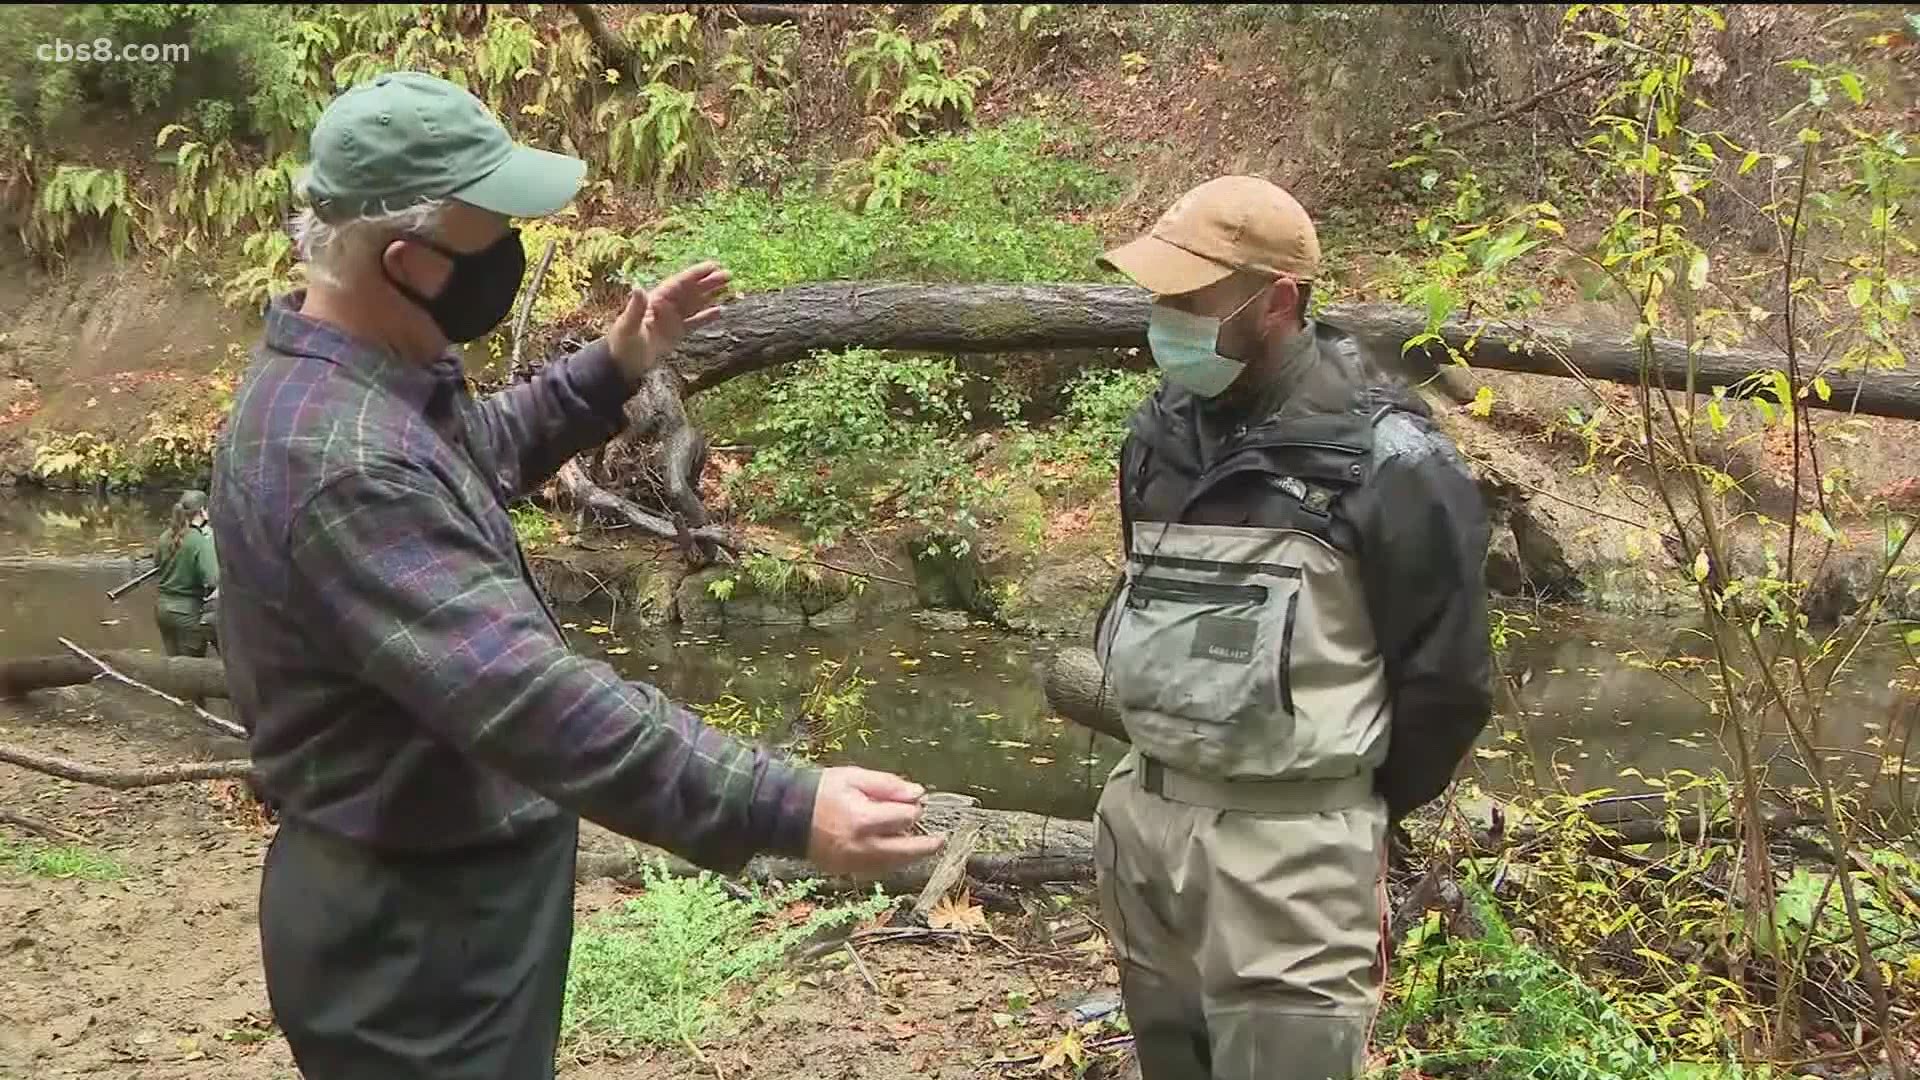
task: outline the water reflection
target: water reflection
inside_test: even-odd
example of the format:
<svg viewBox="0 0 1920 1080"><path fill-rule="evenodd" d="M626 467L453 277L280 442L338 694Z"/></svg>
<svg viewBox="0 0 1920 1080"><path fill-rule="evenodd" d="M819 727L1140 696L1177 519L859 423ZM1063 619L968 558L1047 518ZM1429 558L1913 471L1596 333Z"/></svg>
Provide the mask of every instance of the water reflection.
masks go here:
<svg viewBox="0 0 1920 1080"><path fill-rule="evenodd" d="M177 494L163 493L106 497L74 493L34 492L30 494L14 493L0 498L0 555L101 555L147 551L165 528L169 510Z"/></svg>
<svg viewBox="0 0 1920 1080"><path fill-rule="evenodd" d="M624 640L597 633L589 615L579 612L572 635L581 649L602 657L630 678L651 682L683 702L710 703L726 695L781 702L789 722L824 661L873 681L865 693L871 717L868 740L848 739L839 751L820 755L825 763L855 763L898 771L931 788L976 794L985 804L1076 817L1089 815L1101 783L1125 747L1052 716L1043 695L1044 671L1054 648L1046 643L1014 638L983 628L964 631L930 630L907 618L859 628L807 629L794 628L730 629L722 636L706 637L662 631L631 634Z"/></svg>
<svg viewBox="0 0 1920 1080"><path fill-rule="evenodd" d="M1700 773L1727 766L1733 738L1713 704L1715 689L1702 670L1670 677L1636 667L1633 662L1705 657L1706 641L1690 624L1559 611L1551 614L1552 629L1513 643L1504 662L1513 681L1525 681L1512 697L1501 701L1500 729L1519 734L1518 741L1501 741L1498 731L1483 741L1475 760L1505 787L1523 772L1536 784L1579 792L1609 787L1631 792L1649 790L1638 777L1620 775L1628 768L1656 776L1665 769L1682 769ZM1904 656L1890 629L1877 630L1836 678L1819 739L1828 761L1863 780L1880 769L1880 754L1899 706L1912 696L1899 682ZM1774 768L1769 780L1779 785L1803 784L1806 774L1786 761L1787 730L1777 714L1764 720L1756 756Z"/></svg>

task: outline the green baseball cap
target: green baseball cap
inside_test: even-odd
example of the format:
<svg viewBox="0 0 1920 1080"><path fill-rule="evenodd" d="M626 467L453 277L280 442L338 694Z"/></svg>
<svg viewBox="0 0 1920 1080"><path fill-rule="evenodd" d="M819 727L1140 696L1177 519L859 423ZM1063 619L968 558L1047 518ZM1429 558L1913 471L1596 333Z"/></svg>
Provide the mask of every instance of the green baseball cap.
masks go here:
<svg viewBox="0 0 1920 1080"><path fill-rule="evenodd" d="M340 93L322 112L310 137L310 161L296 181L296 192L306 198L324 221L398 210L430 199L451 198L514 218L540 218L562 209L580 189L586 167L583 160L517 144L477 97L453 83L418 71L382 74Z"/></svg>

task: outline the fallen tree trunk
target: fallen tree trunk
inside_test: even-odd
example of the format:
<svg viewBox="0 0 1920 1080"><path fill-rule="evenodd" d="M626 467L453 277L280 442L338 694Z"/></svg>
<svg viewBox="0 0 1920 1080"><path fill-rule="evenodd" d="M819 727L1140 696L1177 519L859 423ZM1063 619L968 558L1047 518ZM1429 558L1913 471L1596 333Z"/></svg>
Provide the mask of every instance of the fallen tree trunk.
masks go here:
<svg viewBox="0 0 1920 1080"><path fill-rule="evenodd" d="M997 853L972 855L966 862L966 877L986 885L1033 886L1056 882L1083 882L1093 880L1094 866L1090 851L1062 854ZM922 891L931 877L933 862L928 860L876 877L825 876L805 860L765 858L754 858L740 873L732 876L732 880L760 885L816 879L832 890L870 892L876 884L891 895L910 895ZM697 876L704 871L680 858L656 852L641 854L597 852L582 852L576 863L576 879L583 882L605 877L628 884L640 884L644 865L655 860L675 876Z"/></svg>
<svg viewBox="0 0 1920 1080"><path fill-rule="evenodd" d="M816 284L745 296L726 305L712 322L691 332L671 360L692 394L744 374L804 358L814 352L858 346L957 353L992 353L1040 349L1145 347L1151 295L1137 287L1121 285L939 285L873 282ZM1562 356L1588 378L1637 385L1641 376L1638 349L1629 335L1541 322L1475 324L1454 318L1439 330L1440 337L1475 366L1511 372L1565 377L1572 374ZM1363 341L1378 365L1394 373L1421 380L1452 362L1444 346L1432 342L1401 352L1404 343L1426 331L1425 312L1400 305L1362 304L1330 306L1320 317ZM1828 371L1825 376L1832 393L1825 401L1811 395L1800 403L1813 407L1920 420L1920 377L1907 374ZM1745 382L1754 373L1786 369L1785 356L1770 349L1702 349L1696 357L1696 386L1708 394L1716 387L1759 393ZM1658 374L1671 387L1685 386L1688 352L1684 342L1661 338L1653 342Z"/></svg>
<svg viewBox="0 0 1920 1080"><path fill-rule="evenodd" d="M217 658L164 657L127 650L98 653L98 658L119 671L174 696L187 699L226 698L227 690L223 661ZM53 655L0 661L0 697L16 698L37 690L88 683L104 676L99 667L78 655Z"/></svg>
<svg viewBox="0 0 1920 1080"><path fill-rule="evenodd" d="M117 572L129 575L146 567L150 561L143 555L81 554L77 555L20 555L0 556L0 571L49 571L91 573Z"/></svg>
<svg viewBox="0 0 1920 1080"><path fill-rule="evenodd" d="M1103 669L1091 648L1065 648L1058 652L1046 671L1044 692L1049 709L1070 721L1125 743L1130 743L1118 710L1111 698L1111 687L1103 685Z"/></svg>

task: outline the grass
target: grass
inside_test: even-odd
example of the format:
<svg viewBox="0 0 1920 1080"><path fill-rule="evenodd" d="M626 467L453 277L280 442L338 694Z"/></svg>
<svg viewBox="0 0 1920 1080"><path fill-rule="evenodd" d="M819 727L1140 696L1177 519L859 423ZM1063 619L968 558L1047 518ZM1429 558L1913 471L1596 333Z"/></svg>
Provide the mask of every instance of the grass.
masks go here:
<svg viewBox="0 0 1920 1080"><path fill-rule="evenodd" d="M683 1046L697 1051L703 1041L726 1033L727 1021L738 1025L778 990L771 976L781 968L790 949L826 928L874 917L890 904L879 892L863 902L832 906L807 902L815 883L803 882L775 891L752 889L739 900L712 877L676 878L656 863L643 870L644 893L619 908L588 920L575 931L562 1032L569 1053L580 1058L629 1052L647 1046Z"/></svg>
<svg viewBox="0 0 1920 1080"><path fill-rule="evenodd" d="M76 845L56 845L35 841L19 842L0 840L0 866L10 871L49 879L98 881L117 880L125 875L125 870L116 860L102 853Z"/></svg>

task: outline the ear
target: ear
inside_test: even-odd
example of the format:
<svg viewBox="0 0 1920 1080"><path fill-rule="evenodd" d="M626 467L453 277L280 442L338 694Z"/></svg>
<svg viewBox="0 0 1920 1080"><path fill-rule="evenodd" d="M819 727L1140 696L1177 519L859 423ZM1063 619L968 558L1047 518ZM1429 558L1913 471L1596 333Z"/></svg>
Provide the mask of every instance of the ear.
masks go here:
<svg viewBox="0 0 1920 1080"><path fill-rule="evenodd" d="M1277 331L1289 331L1301 323L1301 293L1298 283L1291 279L1283 277L1275 281L1266 294L1262 319L1262 327L1270 333Z"/></svg>
<svg viewBox="0 0 1920 1080"><path fill-rule="evenodd" d="M396 237L385 244L379 256L390 280L403 282L424 296L438 296L452 267L441 255L422 245Z"/></svg>

